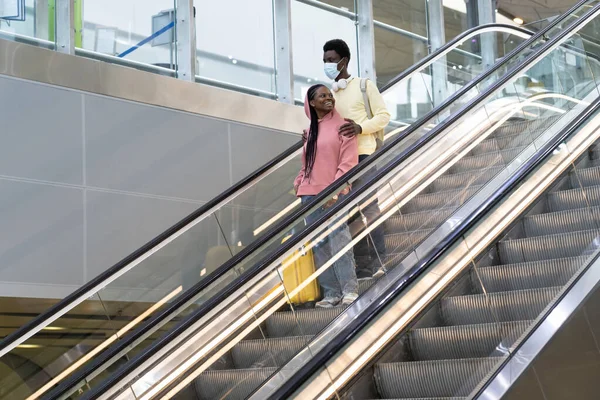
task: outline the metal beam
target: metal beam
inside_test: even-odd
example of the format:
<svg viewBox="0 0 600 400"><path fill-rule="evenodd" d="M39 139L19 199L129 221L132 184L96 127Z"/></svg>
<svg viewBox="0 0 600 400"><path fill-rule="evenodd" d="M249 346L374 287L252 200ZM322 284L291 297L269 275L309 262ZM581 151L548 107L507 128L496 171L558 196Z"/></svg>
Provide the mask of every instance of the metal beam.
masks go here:
<svg viewBox="0 0 600 400"><path fill-rule="evenodd" d="M55 16L55 27L56 49L59 52L69 54L75 54L75 0L62 0L56 2L55 7L56 11Z"/></svg>
<svg viewBox="0 0 600 400"><path fill-rule="evenodd" d="M483 61L483 66L485 71L494 65L497 57L497 50L496 35L492 33L488 33L481 36L481 53ZM477 5L478 25L490 24L495 22L495 18L496 0L477 0Z"/></svg>
<svg viewBox="0 0 600 400"><path fill-rule="evenodd" d="M274 28L275 62L275 70L276 90L279 101L290 104L294 104L294 85L292 41L291 0L273 0Z"/></svg>
<svg viewBox="0 0 600 400"><path fill-rule="evenodd" d="M177 74L177 78L188 81L195 81L196 61L195 9L194 11L193 0L178 0L176 8L176 22L175 26L176 32Z"/></svg>
<svg viewBox="0 0 600 400"><path fill-rule="evenodd" d="M363 78L367 78L376 83L375 54L374 23L373 16L373 5L372 0L357 0L358 36L358 47L359 75Z"/></svg>
<svg viewBox="0 0 600 400"><path fill-rule="evenodd" d="M442 0L427 0L427 27L429 39L430 52L434 52L445 44L444 10ZM447 61L445 56L432 65L432 100L434 108L446 99L447 83Z"/></svg>

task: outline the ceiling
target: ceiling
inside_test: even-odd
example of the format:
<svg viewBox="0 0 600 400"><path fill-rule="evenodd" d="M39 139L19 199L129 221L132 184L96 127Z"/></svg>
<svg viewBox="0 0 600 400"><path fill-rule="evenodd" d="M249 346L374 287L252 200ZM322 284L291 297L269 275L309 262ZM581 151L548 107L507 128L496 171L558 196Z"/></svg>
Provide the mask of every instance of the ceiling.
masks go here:
<svg viewBox="0 0 600 400"><path fill-rule="evenodd" d="M527 23L554 16L563 13L578 2L575 0L498 0L498 8L514 16L517 16L521 18Z"/></svg>

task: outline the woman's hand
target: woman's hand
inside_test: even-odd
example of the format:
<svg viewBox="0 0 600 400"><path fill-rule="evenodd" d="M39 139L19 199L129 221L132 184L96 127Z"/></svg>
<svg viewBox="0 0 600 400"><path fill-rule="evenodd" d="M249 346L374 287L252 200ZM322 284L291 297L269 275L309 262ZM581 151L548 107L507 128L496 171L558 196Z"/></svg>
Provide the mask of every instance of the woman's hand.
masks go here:
<svg viewBox="0 0 600 400"><path fill-rule="evenodd" d="M324 206L325 208L329 208L333 206L337 201L339 198L339 196L344 196L350 193L351 188L349 187L351 186L348 186L342 190L339 194L340 195L334 195Z"/></svg>

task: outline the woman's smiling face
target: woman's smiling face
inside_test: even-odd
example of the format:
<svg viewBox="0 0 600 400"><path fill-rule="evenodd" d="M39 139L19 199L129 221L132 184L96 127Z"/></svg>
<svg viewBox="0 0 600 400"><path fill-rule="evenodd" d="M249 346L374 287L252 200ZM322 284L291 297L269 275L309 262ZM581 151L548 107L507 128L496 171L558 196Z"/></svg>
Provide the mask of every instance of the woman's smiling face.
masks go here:
<svg viewBox="0 0 600 400"><path fill-rule="evenodd" d="M318 113L325 114L329 112L334 109L335 105L335 100L330 90L327 87L323 86L318 88L314 96L313 100L310 101L311 106L313 106Z"/></svg>

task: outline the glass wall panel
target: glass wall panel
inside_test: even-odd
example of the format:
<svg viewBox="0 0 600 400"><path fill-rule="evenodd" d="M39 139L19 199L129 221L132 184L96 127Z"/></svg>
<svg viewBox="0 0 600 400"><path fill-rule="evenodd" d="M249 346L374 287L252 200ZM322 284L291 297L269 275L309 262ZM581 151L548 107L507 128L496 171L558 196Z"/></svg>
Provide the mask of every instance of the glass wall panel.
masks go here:
<svg viewBox="0 0 600 400"><path fill-rule="evenodd" d="M293 65L295 81L295 98L303 101L307 89L316 83L323 83L330 84L331 82L325 75L323 71L323 45L330 39L342 39L347 43L351 51L350 74L358 74L358 50L354 11L354 0L338 0L327 2L348 15L341 15L298 1L292 1L292 9Z"/></svg>

